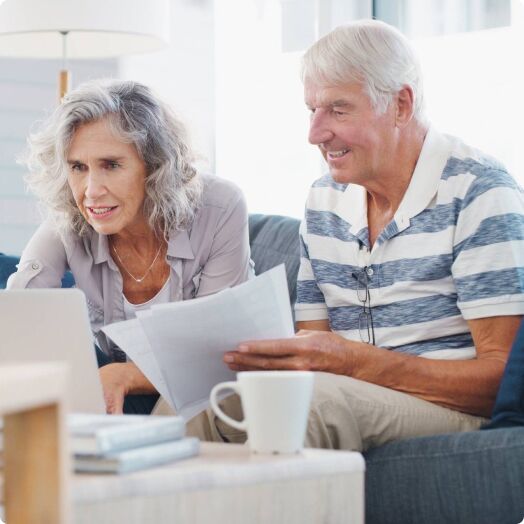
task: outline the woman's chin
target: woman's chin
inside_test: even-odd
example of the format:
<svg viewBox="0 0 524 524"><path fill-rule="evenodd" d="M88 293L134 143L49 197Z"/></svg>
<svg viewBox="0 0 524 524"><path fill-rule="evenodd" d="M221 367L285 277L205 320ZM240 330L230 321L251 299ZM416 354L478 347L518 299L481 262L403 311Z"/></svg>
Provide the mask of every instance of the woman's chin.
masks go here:
<svg viewBox="0 0 524 524"><path fill-rule="evenodd" d="M96 233L106 235L113 235L118 233L122 229L114 224L108 224L100 223L96 221L90 220L89 223Z"/></svg>

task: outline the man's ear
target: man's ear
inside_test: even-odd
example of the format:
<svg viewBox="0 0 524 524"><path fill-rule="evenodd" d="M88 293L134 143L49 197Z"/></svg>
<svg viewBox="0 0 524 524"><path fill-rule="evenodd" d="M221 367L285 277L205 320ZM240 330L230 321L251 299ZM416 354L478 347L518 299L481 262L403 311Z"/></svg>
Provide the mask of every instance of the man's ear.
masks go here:
<svg viewBox="0 0 524 524"><path fill-rule="evenodd" d="M396 122L397 126L402 128L409 123L413 115L414 111L414 94L412 88L409 86L404 86L397 94L396 101L397 105L396 110Z"/></svg>

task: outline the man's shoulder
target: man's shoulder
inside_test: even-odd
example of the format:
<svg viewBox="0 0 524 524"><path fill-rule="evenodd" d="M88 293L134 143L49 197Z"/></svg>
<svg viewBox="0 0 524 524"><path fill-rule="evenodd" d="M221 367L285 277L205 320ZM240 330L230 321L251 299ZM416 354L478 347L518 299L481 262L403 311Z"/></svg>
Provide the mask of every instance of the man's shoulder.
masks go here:
<svg viewBox="0 0 524 524"><path fill-rule="evenodd" d="M446 136L450 144L450 152L449 157L442 174L442 179L448 179L455 176L466 174L472 175L475 178L489 176L491 177L512 178L504 164L492 156L475 147L470 145L455 137L450 136Z"/></svg>
<svg viewBox="0 0 524 524"><path fill-rule="evenodd" d="M331 211L336 207L340 197L343 195L347 188L347 184L341 184L334 181L330 174L326 174L312 182L306 202L306 209L314 209L318 211Z"/></svg>
<svg viewBox="0 0 524 524"><path fill-rule="evenodd" d="M446 136L450 146L449 154L441 175L440 191L448 200L452 194L465 202L491 189L505 187L521 194L522 190L517 182L502 163L495 158L475 147L469 145L461 140L454 137Z"/></svg>

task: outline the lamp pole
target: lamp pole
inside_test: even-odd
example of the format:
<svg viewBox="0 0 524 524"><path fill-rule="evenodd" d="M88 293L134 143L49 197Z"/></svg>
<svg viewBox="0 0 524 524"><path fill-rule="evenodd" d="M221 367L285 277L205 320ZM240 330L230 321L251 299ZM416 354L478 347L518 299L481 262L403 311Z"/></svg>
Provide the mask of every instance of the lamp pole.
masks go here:
<svg viewBox="0 0 524 524"><path fill-rule="evenodd" d="M62 39L62 68L59 73L59 104L67 93L70 89L71 81L71 74L67 67L67 39L68 31L61 31Z"/></svg>

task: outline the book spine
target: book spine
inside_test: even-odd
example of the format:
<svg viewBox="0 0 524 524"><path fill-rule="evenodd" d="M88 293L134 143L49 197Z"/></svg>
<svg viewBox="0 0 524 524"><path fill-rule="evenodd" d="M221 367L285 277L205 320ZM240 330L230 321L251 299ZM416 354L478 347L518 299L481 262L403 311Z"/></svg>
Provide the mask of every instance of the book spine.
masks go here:
<svg viewBox="0 0 524 524"><path fill-rule="evenodd" d="M115 451L122 450L172 440L181 439L185 434L185 424L183 420L178 420L170 424L163 423L158 425L154 425L150 424L134 428L127 427L112 428L101 433L98 437L98 450L103 454Z"/></svg>
<svg viewBox="0 0 524 524"><path fill-rule="evenodd" d="M118 469L118 473L126 473L186 458L197 455L200 448L200 443L199 439L193 437L180 440L175 443L168 443L150 448L141 454L141 449L131 450L128 452L129 456L124 458L121 461Z"/></svg>

